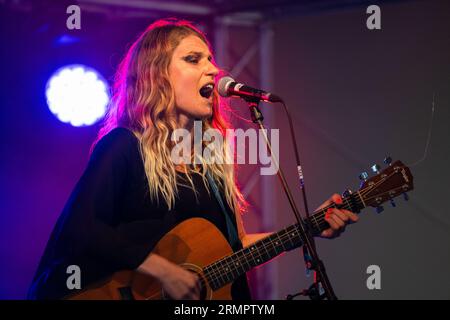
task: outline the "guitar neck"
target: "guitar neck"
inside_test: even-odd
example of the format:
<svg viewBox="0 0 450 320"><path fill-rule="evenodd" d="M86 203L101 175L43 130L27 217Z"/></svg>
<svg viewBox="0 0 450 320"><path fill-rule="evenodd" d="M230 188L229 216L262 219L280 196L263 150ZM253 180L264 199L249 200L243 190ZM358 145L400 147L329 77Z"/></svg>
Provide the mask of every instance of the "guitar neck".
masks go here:
<svg viewBox="0 0 450 320"><path fill-rule="evenodd" d="M219 260L205 267L203 270L205 276L213 290L217 290L227 284L231 283L244 273L274 258L284 252L300 247L303 243L299 224L295 224L264 238L253 244ZM307 219L303 219L303 223L312 233L315 236L319 234L324 230L329 228L328 223L324 220L327 209L338 206L334 204L317 211ZM355 212L358 212L366 206L359 192L342 199L344 204L338 207Z"/></svg>

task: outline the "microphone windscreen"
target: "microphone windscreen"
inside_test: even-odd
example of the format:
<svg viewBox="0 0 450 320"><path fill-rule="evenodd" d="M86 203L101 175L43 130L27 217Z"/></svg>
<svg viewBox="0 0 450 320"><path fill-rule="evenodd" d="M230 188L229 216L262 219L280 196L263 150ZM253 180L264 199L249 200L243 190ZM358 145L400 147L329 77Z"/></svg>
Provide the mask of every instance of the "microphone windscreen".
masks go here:
<svg viewBox="0 0 450 320"><path fill-rule="evenodd" d="M228 76L224 76L226 77L222 77L218 82L218 91L221 97L227 97L229 96L228 92L228 88L231 83L236 81L234 79Z"/></svg>

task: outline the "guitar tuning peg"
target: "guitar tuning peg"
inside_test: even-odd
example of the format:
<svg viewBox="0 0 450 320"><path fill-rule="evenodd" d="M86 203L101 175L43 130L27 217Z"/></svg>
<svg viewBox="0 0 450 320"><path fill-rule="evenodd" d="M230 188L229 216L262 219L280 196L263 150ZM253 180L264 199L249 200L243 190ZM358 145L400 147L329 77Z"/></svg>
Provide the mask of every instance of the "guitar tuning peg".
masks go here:
<svg viewBox="0 0 450 320"><path fill-rule="evenodd" d="M371 169L374 173L379 174L380 172L379 173L380 166L377 164L373 164L375 165L372 165Z"/></svg>
<svg viewBox="0 0 450 320"><path fill-rule="evenodd" d="M390 166L392 162L392 158L389 156L387 156L383 161L385 164Z"/></svg>
<svg viewBox="0 0 450 320"><path fill-rule="evenodd" d="M378 214L384 211L384 207L383 206L379 206L375 208L377 214L378 212Z"/></svg>
<svg viewBox="0 0 450 320"><path fill-rule="evenodd" d="M396 205L393 199L391 199L390 202L392 207L396 207Z"/></svg>
<svg viewBox="0 0 450 320"><path fill-rule="evenodd" d="M368 176L367 172L362 172L361 174L360 172L359 179L362 180L366 181L368 177Z"/></svg>
<svg viewBox="0 0 450 320"><path fill-rule="evenodd" d="M353 192L349 189L347 189L342 193L342 197L346 198L350 196L352 193Z"/></svg>
<svg viewBox="0 0 450 320"><path fill-rule="evenodd" d="M403 197L405 201L408 201L409 199L409 195L408 197L407 193L403 193Z"/></svg>

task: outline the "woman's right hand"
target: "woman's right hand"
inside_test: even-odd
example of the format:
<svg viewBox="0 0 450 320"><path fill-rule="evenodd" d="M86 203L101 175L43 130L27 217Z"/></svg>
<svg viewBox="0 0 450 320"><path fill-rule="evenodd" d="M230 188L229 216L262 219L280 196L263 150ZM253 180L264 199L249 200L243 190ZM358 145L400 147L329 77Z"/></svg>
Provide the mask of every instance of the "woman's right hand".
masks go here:
<svg viewBox="0 0 450 320"><path fill-rule="evenodd" d="M181 299L200 299L200 284L198 276L192 272L188 271L160 256L155 254L150 254L148 258L139 266L137 270L150 275L158 279L161 283L164 291L170 298L178 300Z"/></svg>
<svg viewBox="0 0 450 320"><path fill-rule="evenodd" d="M164 292L172 298L176 300L183 299L196 300L200 299L200 288L199 279L197 275L178 266L178 265L168 262L168 265L166 267L165 274L159 280L161 281Z"/></svg>

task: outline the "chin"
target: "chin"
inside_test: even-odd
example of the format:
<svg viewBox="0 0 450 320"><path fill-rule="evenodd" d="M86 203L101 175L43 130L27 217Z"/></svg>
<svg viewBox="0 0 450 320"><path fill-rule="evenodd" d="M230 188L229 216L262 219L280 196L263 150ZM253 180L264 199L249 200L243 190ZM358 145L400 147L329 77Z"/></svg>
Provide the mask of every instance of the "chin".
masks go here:
<svg viewBox="0 0 450 320"><path fill-rule="evenodd" d="M208 119L212 117L212 112L208 112L210 113L206 113L199 115L197 119L202 119L200 120Z"/></svg>
<svg viewBox="0 0 450 320"><path fill-rule="evenodd" d="M211 106L207 106L207 107L201 110L201 112L199 112L198 117L202 119L209 118L211 117L213 112L211 111L213 110L212 105Z"/></svg>

